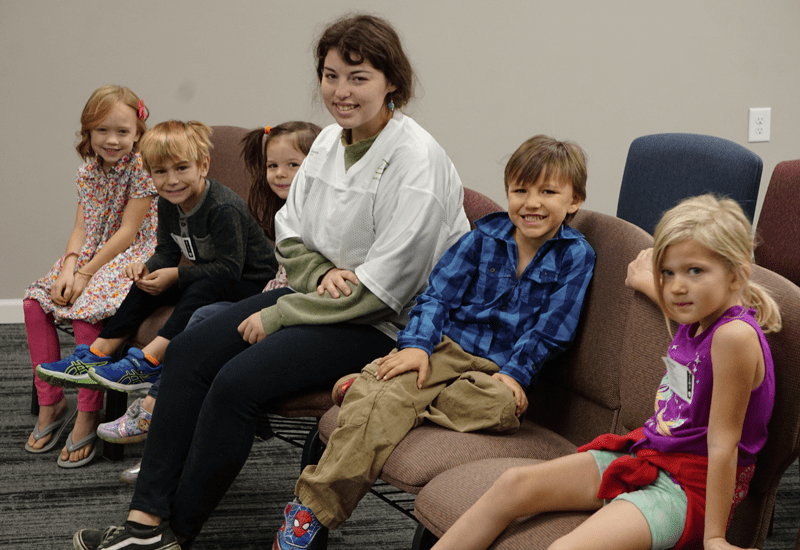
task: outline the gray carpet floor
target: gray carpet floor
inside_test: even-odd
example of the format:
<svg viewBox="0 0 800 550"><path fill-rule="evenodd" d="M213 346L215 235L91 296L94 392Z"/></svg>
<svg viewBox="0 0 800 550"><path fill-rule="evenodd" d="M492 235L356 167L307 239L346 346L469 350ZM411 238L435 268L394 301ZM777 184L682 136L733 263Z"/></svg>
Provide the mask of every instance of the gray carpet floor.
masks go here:
<svg viewBox="0 0 800 550"><path fill-rule="evenodd" d="M31 369L23 325L0 325L0 548L18 550L71 548L71 536L82 527L102 527L121 523L125 518L133 487L118 482L119 473L136 462L141 455L144 444L128 445L123 462L111 462L98 457L90 466L74 470L64 470L56 466L57 450L41 455L31 455L22 449L35 421L30 414ZM284 441L272 439L265 442L257 441L243 470L194 545L195 550L268 548L282 520L282 509L293 496L294 483L299 473L301 449ZM386 550L410 548L416 523L368 494L348 522L330 534L329 549L334 550L349 548L379 548ZM773 533L765 547L770 550L788 550L794 548L800 522L800 477L796 462L786 472L778 495ZM71 352L70 339L64 338L63 352ZM73 399L75 390L66 390Z"/></svg>

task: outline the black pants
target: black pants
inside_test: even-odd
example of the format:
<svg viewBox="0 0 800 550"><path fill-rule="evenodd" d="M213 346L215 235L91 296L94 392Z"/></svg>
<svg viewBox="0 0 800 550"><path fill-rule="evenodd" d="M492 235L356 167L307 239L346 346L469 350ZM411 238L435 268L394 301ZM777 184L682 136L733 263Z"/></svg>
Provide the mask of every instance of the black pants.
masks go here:
<svg viewBox="0 0 800 550"><path fill-rule="evenodd" d="M252 314L274 304L280 296L292 292L288 289L278 289L240 301L224 311L178 335L167 347L159 397L156 404L131 508L153 514L170 521L173 531L181 536L192 537L197 535L244 465L252 446L257 413L277 398L319 387L330 388L339 377L359 370L367 363L390 352L395 345L394 340L371 326L348 323L286 327L254 345L248 345L237 331L239 324Z"/></svg>
<svg viewBox="0 0 800 550"><path fill-rule="evenodd" d="M115 314L107 320L99 337L108 339L128 337L136 331L143 321L161 306L176 306L165 325L157 332L159 336L171 340L183 331L195 310L203 306L219 301L237 301L260 293L267 281L251 281L241 280L235 283L223 282L208 278L204 278L182 287L176 284L159 295L153 296L133 285Z"/></svg>

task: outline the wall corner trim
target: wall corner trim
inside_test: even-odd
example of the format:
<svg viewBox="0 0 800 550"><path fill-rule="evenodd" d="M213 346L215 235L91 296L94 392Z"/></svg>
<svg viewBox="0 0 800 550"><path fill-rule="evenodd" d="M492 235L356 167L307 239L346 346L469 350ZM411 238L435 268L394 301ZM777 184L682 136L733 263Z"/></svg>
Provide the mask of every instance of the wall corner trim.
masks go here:
<svg viewBox="0 0 800 550"><path fill-rule="evenodd" d="M0 324L24 323L23 303L22 299L0 299Z"/></svg>

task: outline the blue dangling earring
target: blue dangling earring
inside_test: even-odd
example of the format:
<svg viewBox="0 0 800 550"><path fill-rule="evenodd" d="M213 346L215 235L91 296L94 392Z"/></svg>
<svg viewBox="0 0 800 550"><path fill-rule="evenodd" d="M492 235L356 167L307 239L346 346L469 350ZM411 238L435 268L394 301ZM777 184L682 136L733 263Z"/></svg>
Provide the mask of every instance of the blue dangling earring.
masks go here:
<svg viewBox="0 0 800 550"><path fill-rule="evenodd" d="M389 111L393 113L395 109L395 105L392 98L390 98L388 104Z"/></svg>

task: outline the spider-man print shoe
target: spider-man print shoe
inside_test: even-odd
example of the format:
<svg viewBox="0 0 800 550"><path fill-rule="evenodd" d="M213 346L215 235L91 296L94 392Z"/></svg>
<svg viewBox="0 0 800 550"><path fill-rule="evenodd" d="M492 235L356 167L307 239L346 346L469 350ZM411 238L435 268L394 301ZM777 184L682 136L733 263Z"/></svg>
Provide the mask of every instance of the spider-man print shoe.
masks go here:
<svg viewBox="0 0 800 550"><path fill-rule="evenodd" d="M322 526L313 513L311 509L301 504L296 498L294 502L288 504L284 512L285 520L278 532L273 546L273 550L300 550L310 548L314 537Z"/></svg>

